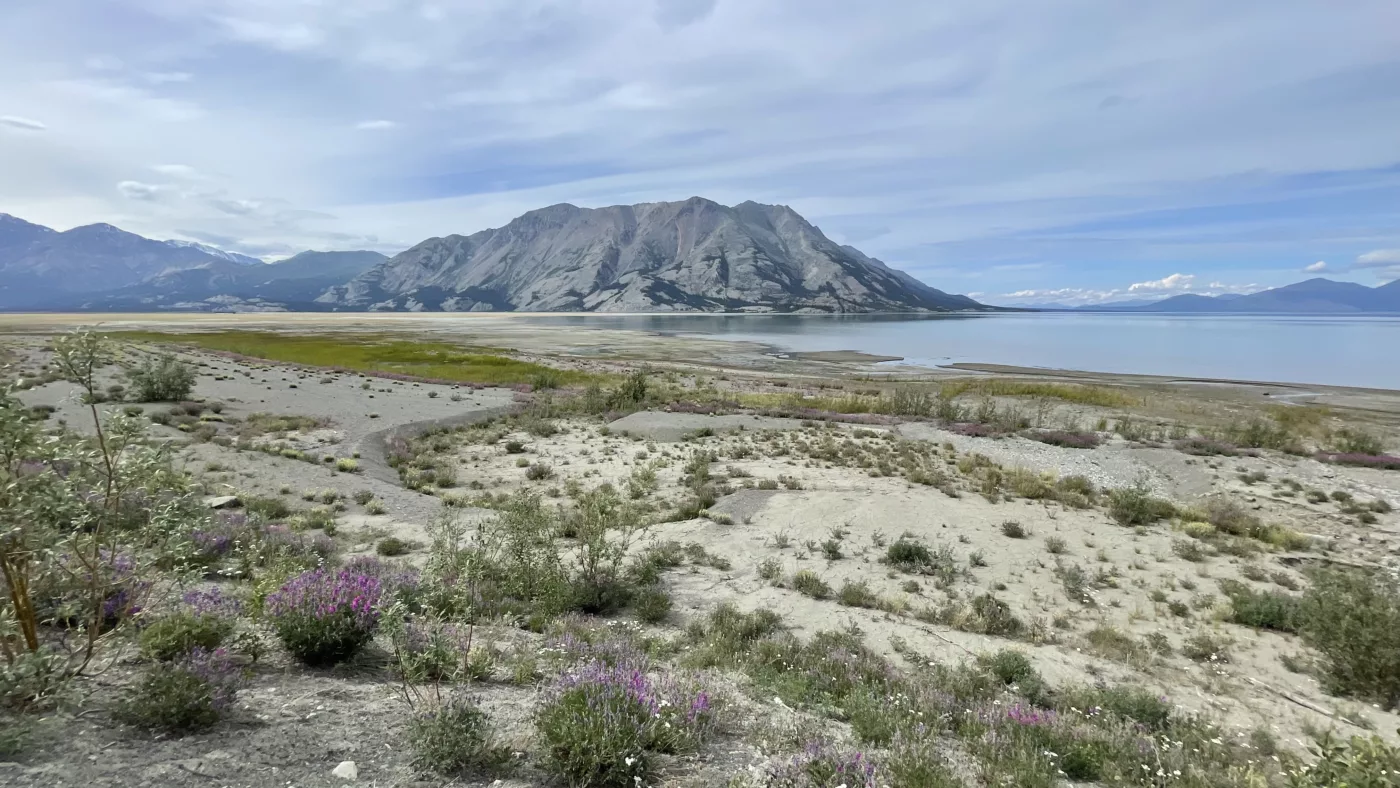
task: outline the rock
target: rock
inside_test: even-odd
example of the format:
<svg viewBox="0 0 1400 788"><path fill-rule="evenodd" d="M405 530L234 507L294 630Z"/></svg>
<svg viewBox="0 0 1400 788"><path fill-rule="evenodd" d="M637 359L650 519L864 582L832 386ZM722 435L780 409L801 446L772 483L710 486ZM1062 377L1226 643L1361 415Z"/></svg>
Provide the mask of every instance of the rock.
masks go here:
<svg viewBox="0 0 1400 788"><path fill-rule="evenodd" d="M214 496L206 498L204 502L207 508L215 510L238 508L242 506L242 503L238 496L228 495L230 496Z"/></svg>
<svg viewBox="0 0 1400 788"><path fill-rule="evenodd" d="M343 761L332 770L332 776L351 782L355 781L358 777L358 769L355 761Z"/></svg>

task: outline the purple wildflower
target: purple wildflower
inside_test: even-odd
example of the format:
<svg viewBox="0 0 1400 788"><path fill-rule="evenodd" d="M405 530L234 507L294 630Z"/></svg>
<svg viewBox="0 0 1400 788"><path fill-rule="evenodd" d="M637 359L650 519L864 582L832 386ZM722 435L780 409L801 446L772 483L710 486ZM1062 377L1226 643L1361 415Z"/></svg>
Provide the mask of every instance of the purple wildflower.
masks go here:
<svg viewBox="0 0 1400 788"><path fill-rule="evenodd" d="M325 665L341 661L351 656L372 637L378 625L382 586L377 578L347 570L336 572L319 569L303 573L289 581L266 600L266 610L283 643L296 656L311 665Z"/></svg>

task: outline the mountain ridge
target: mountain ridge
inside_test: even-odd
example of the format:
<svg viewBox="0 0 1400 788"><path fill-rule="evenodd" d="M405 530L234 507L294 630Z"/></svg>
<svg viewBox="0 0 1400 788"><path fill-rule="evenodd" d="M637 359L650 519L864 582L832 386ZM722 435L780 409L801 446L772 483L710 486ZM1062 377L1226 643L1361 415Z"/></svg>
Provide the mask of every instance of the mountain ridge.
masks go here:
<svg viewBox="0 0 1400 788"><path fill-rule="evenodd" d="M676 311L847 312L991 309L965 297L946 294L853 249L835 244L789 206L771 206L748 201L729 207L698 196L686 200L583 208L565 202L526 212L500 228L427 239L340 287L331 289L318 300L331 309L434 311Z"/></svg>
<svg viewBox="0 0 1400 788"><path fill-rule="evenodd" d="M1400 280L1374 287L1348 282L1340 282L1319 276L1303 281L1250 294L1225 294L1217 297L1197 294L1181 294L1145 305L1106 304L1077 307L1075 311L1124 312L1210 313L1379 314L1400 313Z"/></svg>

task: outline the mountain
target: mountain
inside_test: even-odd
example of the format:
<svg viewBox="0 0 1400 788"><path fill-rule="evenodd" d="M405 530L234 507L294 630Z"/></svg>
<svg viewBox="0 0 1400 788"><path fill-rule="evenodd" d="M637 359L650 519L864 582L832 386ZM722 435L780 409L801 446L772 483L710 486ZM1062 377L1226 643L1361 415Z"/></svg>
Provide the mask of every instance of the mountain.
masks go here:
<svg viewBox="0 0 1400 788"><path fill-rule="evenodd" d="M233 252L229 252L218 248L197 242L174 240L168 240L164 242L174 247L190 248L199 250L215 258L244 265L260 265L265 262L261 259Z"/></svg>
<svg viewBox="0 0 1400 788"><path fill-rule="evenodd" d="M946 294L853 249L835 244L789 207L746 202L730 207L697 197L682 201L587 209L564 203L526 213L501 228L427 240L324 294L318 301L332 309L479 311L493 310L639 312L672 311L848 312L989 309L963 296Z"/></svg>
<svg viewBox="0 0 1400 788"><path fill-rule="evenodd" d="M1212 297L1193 294L1184 294L1146 305L1130 306L1119 304L1108 304L1092 307L1081 307L1085 311L1123 311L1189 313L1280 313L1313 314L1400 313L1400 280L1374 288L1354 283L1333 281L1323 278L1315 278L1290 285L1246 295L1230 294Z"/></svg>
<svg viewBox="0 0 1400 788"><path fill-rule="evenodd" d="M196 248L172 245L126 232L107 224L94 224L57 232L6 216L0 234L17 242L0 247L0 308L42 307L71 300L80 294L101 292L134 284L164 271L201 265L216 259Z"/></svg>
<svg viewBox="0 0 1400 788"><path fill-rule="evenodd" d="M83 302L80 308L118 311L146 309L201 311L323 309L315 304L315 299L331 287L342 284L388 259L386 255L371 251L318 252L308 251L276 263L251 265L218 259L193 268L166 271L139 283L98 295Z"/></svg>

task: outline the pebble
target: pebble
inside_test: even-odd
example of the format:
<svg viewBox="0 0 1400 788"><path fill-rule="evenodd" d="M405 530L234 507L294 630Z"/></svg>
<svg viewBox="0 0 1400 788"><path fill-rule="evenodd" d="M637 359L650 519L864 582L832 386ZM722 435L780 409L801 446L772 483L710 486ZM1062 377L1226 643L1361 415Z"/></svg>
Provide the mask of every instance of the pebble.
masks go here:
<svg viewBox="0 0 1400 788"><path fill-rule="evenodd" d="M332 775L343 780L354 782L358 777L358 769L355 761L343 761L332 770Z"/></svg>

